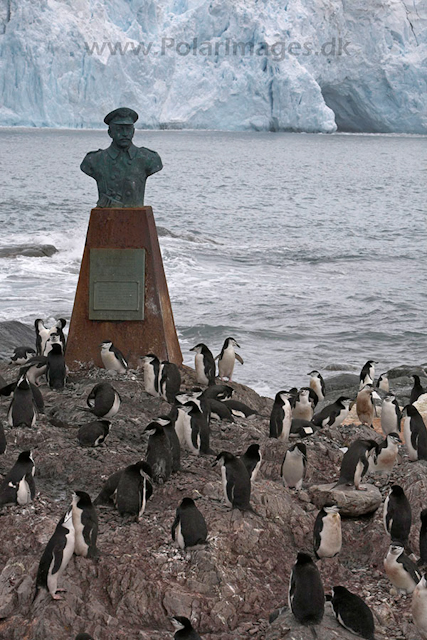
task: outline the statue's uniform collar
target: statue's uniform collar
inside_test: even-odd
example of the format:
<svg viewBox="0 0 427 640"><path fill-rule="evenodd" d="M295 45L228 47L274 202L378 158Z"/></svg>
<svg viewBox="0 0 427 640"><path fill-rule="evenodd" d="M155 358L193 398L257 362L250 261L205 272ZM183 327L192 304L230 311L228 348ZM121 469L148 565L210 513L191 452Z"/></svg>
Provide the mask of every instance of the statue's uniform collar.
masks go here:
<svg viewBox="0 0 427 640"><path fill-rule="evenodd" d="M138 149L138 147L137 147L132 143L129 148L123 151L112 145L106 149L109 156L113 159L116 159L120 154L125 153L123 154L128 154L131 159L132 159L136 156Z"/></svg>

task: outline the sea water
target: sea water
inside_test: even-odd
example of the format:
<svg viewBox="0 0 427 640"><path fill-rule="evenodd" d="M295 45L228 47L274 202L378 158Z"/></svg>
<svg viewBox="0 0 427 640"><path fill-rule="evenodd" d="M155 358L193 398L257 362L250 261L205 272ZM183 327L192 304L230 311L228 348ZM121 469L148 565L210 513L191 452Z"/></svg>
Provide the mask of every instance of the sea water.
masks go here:
<svg viewBox="0 0 427 640"><path fill-rule="evenodd" d="M367 359L376 359L378 373L401 363L418 365L427 362L426 335L426 218L427 138L422 136L205 132L199 131L136 131L134 143L156 150L162 157L164 170L148 179L145 200L154 210L174 315L185 364L194 365L194 355L188 349L202 341L217 355L226 336L235 337L245 365L236 364L234 379L272 397L278 390L308 384L307 372L318 368L326 379L335 370L358 372ZM107 131L1 129L0 133L1 221L0 248L15 244L39 243L55 245L59 252L48 258L0 258L0 321L13 319L32 324L35 318L61 317L70 318L90 211L97 201L96 183L78 169L86 152L109 146Z"/></svg>

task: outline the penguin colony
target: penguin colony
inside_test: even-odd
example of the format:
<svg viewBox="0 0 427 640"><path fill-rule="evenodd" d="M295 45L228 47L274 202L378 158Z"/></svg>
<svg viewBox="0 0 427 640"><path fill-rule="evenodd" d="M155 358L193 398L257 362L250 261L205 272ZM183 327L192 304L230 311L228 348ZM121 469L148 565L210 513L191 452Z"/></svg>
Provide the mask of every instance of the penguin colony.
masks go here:
<svg viewBox="0 0 427 640"><path fill-rule="evenodd" d="M41 591L48 592L55 601L60 599L62 577L73 555L96 559L103 553L97 547L98 523L97 509L104 505L115 508L124 520L140 522L149 501L160 486L181 469L181 456L212 456L212 466L220 466L224 505L252 518L260 517L251 505L251 493L262 464L262 445L252 442L245 452L213 451L210 446L211 418L232 423L237 419L248 420L258 412L233 398L232 378L236 359L243 364L243 360L234 350L239 346L233 338L227 338L217 358L202 342L194 347L196 380L200 387L182 391L180 371L173 363L162 362L152 353L141 357L146 393L170 403L169 414L159 416L143 428L148 439L145 459L118 470L106 480L95 501L81 488L73 490L71 504L57 524L41 556L35 584L35 601ZM279 469L285 490L298 493L303 488L309 464L306 445L300 441L289 445L289 439L310 437L326 427L339 427L347 417L354 402L360 422L371 427L376 414L375 395L382 391L381 427L386 438L380 443L374 430L371 439L355 439L343 455L336 488L347 486L363 492L362 478L369 473L391 476L398 459L402 418L405 443L410 460L427 460L427 428L414 403L424 393L418 376L413 376L412 402L401 410L391 391L387 374L382 374L374 387L376 362L368 361L360 373L360 388L356 399L341 396L316 411L317 404L326 398L327 385L318 371L311 371L309 387L278 391L268 421L268 436L285 444L287 448ZM312 540L296 557L289 581L288 605L298 623L314 628L322 622L326 601L330 602L338 623L360 637L374 640L375 627L372 612L360 596L341 586L331 586L331 595L325 594L320 570L323 559L338 557L342 550L342 523L338 504L326 503L318 512L314 522ZM36 347L16 347L10 363L20 368L16 381L1 385L0 395L11 397L6 419L10 428L33 428L45 405L39 387L44 378L52 391L62 392L68 383L65 362L65 320L61 319L48 330L41 319L35 321ZM383 503L384 529L391 542L384 560L384 569L396 593L412 595L412 617L420 637L427 639L427 574L423 575L420 568L427 564L427 508L420 513L420 557L417 564L408 545L412 521L411 506L401 486L393 483ZM98 447L103 445L114 426L114 417L120 412L121 396L109 382L103 381L93 386L82 409L96 417L78 426L77 441L81 447ZM184 551L209 544L209 530L205 516L192 497L184 497L177 506L175 519L171 525L171 540ZM36 498L34 454L28 450L20 453L16 462L0 483L0 505L27 505ZM106 369L114 375L127 375L128 367L122 352L108 339L101 343L101 357ZM174 638L200 638L189 618L177 614L170 621L175 629ZM6 451L7 438L0 423L0 454ZM75 638L91 638L88 633L79 633ZM216 359L220 382L216 383Z"/></svg>

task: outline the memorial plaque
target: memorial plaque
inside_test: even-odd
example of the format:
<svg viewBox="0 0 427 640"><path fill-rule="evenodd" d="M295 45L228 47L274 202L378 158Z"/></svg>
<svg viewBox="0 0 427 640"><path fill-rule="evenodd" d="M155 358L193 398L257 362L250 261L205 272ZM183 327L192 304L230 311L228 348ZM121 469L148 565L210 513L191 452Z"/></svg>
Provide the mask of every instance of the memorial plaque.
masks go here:
<svg viewBox="0 0 427 640"><path fill-rule="evenodd" d="M99 249L91 248L90 253L89 311L89 320L112 321L144 320L145 255L145 249Z"/></svg>

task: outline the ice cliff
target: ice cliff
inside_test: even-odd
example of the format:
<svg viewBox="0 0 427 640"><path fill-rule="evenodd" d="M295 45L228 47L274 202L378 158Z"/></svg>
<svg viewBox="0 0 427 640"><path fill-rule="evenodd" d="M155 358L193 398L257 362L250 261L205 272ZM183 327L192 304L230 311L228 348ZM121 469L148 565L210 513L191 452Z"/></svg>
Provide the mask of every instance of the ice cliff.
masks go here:
<svg viewBox="0 0 427 640"><path fill-rule="evenodd" d="M427 133L427 0L243 0L36 0L0 0L0 126L99 127L106 113L121 104L135 108L140 114L139 127L280 130L332 132L337 128L348 131Z"/></svg>

